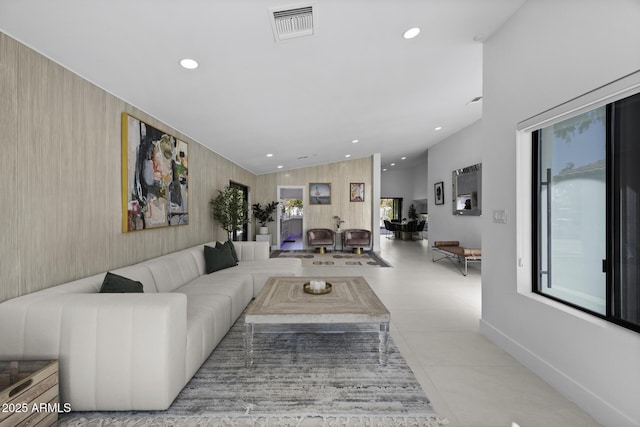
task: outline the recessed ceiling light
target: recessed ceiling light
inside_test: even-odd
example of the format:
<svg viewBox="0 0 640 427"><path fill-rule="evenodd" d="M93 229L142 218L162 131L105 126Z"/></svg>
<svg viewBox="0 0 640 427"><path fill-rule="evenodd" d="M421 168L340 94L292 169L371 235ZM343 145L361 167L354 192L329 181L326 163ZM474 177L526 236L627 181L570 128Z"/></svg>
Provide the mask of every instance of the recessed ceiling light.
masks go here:
<svg viewBox="0 0 640 427"><path fill-rule="evenodd" d="M406 39L411 39L417 36L420 32L420 28L416 27L408 29L404 32L403 37Z"/></svg>
<svg viewBox="0 0 640 427"><path fill-rule="evenodd" d="M401 157L401 160L406 160L406 158L408 157L405 156Z"/></svg>
<svg viewBox="0 0 640 427"><path fill-rule="evenodd" d="M275 156L271 153L270 153L265 156L267 157L271 157Z"/></svg>
<svg viewBox="0 0 640 427"><path fill-rule="evenodd" d="M278 169L282 169L283 167L283 165L278 165L277 167Z"/></svg>
<svg viewBox="0 0 640 427"><path fill-rule="evenodd" d="M352 156L350 154L346 154L345 157L345 158L349 158Z"/></svg>
<svg viewBox="0 0 640 427"><path fill-rule="evenodd" d="M385 172L388 170L385 168L382 169L384 173Z"/></svg>
<svg viewBox="0 0 640 427"><path fill-rule="evenodd" d="M395 163L391 163L390 166L395 166L396 164Z"/></svg>
<svg viewBox="0 0 640 427"><path fill-rule="evenodd" d="M439 131L443 129L441 128L443 127L439 126L434 129L435 131Z"/></svg>
<svg viewBox="0 0 640 427"><path fill-rule="evenodd" d="M194 59L185 58L180 61L180 64L183 68L188 69L196 69L198 66L199 65L197 61L193 60Z"/></svg>
<svg viewBox="0 0 640 427"><path fill-rule="evenodd" d="M352 139L352 143L355 144L359 142L359 140L358 139L354 139L353 141Z"/></svg>

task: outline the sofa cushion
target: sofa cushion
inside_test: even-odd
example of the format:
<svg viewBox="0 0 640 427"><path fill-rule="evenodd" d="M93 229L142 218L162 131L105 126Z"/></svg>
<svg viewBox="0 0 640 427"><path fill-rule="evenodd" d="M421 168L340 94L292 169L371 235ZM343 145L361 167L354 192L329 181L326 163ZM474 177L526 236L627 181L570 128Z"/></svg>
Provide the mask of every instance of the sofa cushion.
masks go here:
<svg viewBox="0 0 640 427"><path fill-rule="evenodd" d="M191 378L225 335L232 325L231 318L231 307L228 297L221 295L187 295L187 327L185 369L185 384Z"/></svg>
<svg viewBox="0 0 640 427"><path fill-rule="evenodd" d="M107 271L99 292L102 293L143 293L143 286L141 282L132 280L122 276Z"/></svg>
<svg viewBox="0 0 640 427"><path fill-rule="evenodd" d="M272 259L261 260L243 261L239 262L238 266L232 269L222 270L212 274L218 276L231 276L242 273L251 275L253 282L253 296L257 297L269 277L274 276L301 276L302 272L302 264L300 259L294 258L270 258Z"/></svg>
<svg viewBox="0 0 640 427"><path fill-rule="evenodd" d="M236 263L239 261L233 242L229 240L224 243L216 242L215 248L219 249L225 247L229 247L231 253Z"/></svg>
<svg viewBox="0 0 640 427"><path fill-rule="evenodd" d="M253 277L249 274L236 273L232 274L219 274L225 272L217 272L210 274L201 276L174 291L184 293L190 298L196 298L199 296L204 296L215 295L227 297L231 308L229 321L232 325L241 314L253 297ZM236 271L236 269L231 269L230 271Z"/></svg>
<svg viewBox="0 0 640 427"><path fill-rule="evenodd" d="M155 281L158 292L170 292L190 281L202 274L196 261L189 250L183 250L178 252L166 255L144 262L150 271ZM202 252L202 246L199 251ZM203 259L205 255L201 255Z"/></svg>
<svg viewBox="0 0 640 427"><path fill-rule="evenodd" d="M270 256L270 243L266 241L262 241L258 242L254 241L234 241L234 246L239 262L254 260L267 260Z"/></svg>
<svg viewBox="0 0 640 427"><path fill-rule="evenodd" d="M236 266L237 262L235 261L231 252L230 246L224 246L217 248L206 246L204 248L204 253L206 265L206 273L209 274L224 269Z"/></svg>

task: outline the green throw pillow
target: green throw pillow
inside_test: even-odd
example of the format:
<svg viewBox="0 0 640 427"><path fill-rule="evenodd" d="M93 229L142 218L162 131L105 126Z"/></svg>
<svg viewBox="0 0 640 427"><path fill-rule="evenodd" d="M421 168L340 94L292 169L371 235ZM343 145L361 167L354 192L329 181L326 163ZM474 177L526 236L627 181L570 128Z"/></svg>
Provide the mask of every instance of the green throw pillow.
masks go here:
<svg viewBox="0 0 640 427"><path fill-rule="evenodd" d="M135 281L119 275L107 272L103 281L100 291L100 293L143 293L143 285L140 281Z"/></svg>
<svg viewBox="0 0 640 427"><path fill-rule="evenodd" d="M206 270L207 274L237 265L237 263L234 259L229 246L222 245L220 248L215 248L207 246L204 247Z"/></svg>
<svg viewBox="0 0 640 427"><path fill-rule="evenodd" d="M216 242L215 248L219 249L225 246L229 246L232 255L236 263L239 261L235 248L231 240L228 240L223 244L219 242Z"/></svg>

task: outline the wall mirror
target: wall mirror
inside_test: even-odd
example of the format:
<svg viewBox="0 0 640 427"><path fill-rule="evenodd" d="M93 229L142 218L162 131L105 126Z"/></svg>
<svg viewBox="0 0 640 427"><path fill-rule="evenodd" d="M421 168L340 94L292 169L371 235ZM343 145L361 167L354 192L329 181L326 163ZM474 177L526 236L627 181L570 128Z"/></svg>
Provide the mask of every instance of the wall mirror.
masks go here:
<svg viewBox="0 0 640 427"><path fill-rule="evenodd" d="M452 211L453 215L481 216L481 207L482 167L482 163L477 164L460 169L452 171L452 185L453 189L452 200Z"/></svg>

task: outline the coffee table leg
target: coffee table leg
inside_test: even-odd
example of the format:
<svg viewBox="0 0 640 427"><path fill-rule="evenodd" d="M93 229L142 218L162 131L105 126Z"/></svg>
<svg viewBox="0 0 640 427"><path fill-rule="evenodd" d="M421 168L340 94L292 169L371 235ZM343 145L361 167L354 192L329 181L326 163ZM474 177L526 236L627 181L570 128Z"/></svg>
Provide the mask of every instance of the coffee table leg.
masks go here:
<svg viewBox="0 0 640 427"><path fill-rule="evenodd" d="M382 365L386 365L388 361L388 344L389 326L389 322L380 323L379 328L379 363Z"/></svg>
<svg viewBox="0 0 640 427"><path fill-rule="evenodd" d="M253 362L253 343L254 325L251 323L245 323L244 339L245 355L245 367L248 368L252 366Z"/></svg>

